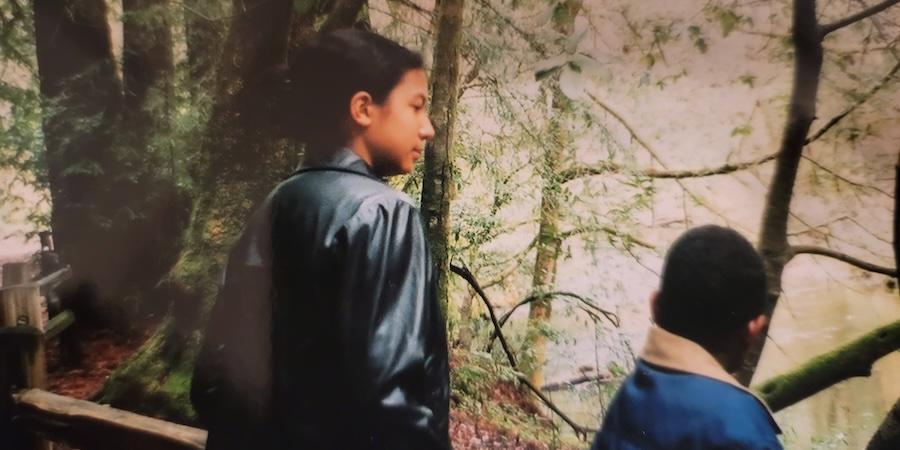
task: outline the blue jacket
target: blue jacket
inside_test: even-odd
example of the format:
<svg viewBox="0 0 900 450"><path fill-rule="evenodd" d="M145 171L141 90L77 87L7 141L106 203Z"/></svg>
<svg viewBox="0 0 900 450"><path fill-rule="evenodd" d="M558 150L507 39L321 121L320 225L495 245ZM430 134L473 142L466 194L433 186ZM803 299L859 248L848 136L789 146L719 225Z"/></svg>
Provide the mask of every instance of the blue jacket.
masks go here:
<svg viewBox="0 0 900 450"><path fill-rule="evenodd" d="M646 346L637 363L634 372L629 375L613 400L593 443L591 450L726 450L778 450L783 449L776 436L780 430L763 402L739 384L700 345L656 327L651 329Z"/></svg>

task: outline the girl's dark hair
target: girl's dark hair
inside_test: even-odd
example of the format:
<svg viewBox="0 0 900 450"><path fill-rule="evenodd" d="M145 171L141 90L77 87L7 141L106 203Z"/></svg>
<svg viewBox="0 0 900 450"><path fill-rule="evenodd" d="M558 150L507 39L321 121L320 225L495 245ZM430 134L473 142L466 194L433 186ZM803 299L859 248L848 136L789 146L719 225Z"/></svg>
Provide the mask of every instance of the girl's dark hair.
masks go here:
<svg viewBox="0 0 900 450"><path fill-rule="evenodd" d="M420 55L387 38L368 31L353 29L343 29L316 37L299 50L289 65L284 93L280 99L282 127L288 136L308 145L341 145L348 139L344 125L348 117L349 100L358 92L364 91L370 94L376 103L381 104L408 70L423 68L423 61Z"/></svg>
<svg viewBox="0 0 900 450"><path fill-rule="evenodd" d="M657 322L662 328L698 343L709 349L734 332L741 329L764 311L767 288L766 274L762 259L754 248L742 235L731 229L713 225L706 225L691 229L678 238L669 250L664 265L657 304Z"/></svg>

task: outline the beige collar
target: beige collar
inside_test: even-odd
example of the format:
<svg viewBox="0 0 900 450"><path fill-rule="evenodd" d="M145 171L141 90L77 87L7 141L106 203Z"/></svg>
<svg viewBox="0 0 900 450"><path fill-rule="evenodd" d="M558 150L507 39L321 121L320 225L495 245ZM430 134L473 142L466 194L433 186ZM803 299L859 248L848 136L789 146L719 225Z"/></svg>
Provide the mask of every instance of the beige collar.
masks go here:
<svg viewBox="0 0 900 450"><path fill-rule="evenodd" d="M669 332L657 326L650 328L645 346L639 357L650 364L678 371L702 376L723 382L733 386L750 394L764 406L774 424L773 414L766 403L753 392L742 385L722 367L716 359L700 345L692 341Z"/></svg>

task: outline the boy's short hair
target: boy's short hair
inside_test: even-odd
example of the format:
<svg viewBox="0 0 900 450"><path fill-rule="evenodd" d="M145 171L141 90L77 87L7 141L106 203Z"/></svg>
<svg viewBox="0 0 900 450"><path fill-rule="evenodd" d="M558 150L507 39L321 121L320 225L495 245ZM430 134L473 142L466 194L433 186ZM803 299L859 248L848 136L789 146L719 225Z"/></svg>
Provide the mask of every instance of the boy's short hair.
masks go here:
<svg viewBox="0 0 900 450"><path fill-rule="evenodd" d="M765 269L762 259L753 247L742 235L731 229L713 225L705 225L688 230L673 243L666 256L661 279L656 311L656 322L663 329L691 340L708 348L715 347L719 339L726 337L763 313L767 290Z"/></svg>

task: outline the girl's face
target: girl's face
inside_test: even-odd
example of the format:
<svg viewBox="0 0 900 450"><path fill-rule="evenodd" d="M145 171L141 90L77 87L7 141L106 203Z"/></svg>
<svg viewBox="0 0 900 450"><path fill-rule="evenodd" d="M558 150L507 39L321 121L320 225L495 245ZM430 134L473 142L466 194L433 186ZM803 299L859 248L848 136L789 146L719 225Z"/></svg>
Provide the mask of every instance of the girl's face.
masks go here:
<svg viewBox="0 0 900 450"><path fill-rule="evenodd" d="M410 173L413 169L415 162L422 157L424 150L424 141L433 137L435 132L426 112L428 93L427 78L423 69L414 69L406 72L381 105L370 103L367 108L368 122L359 136L360 152L378 175L384 177Z"/></svg>

